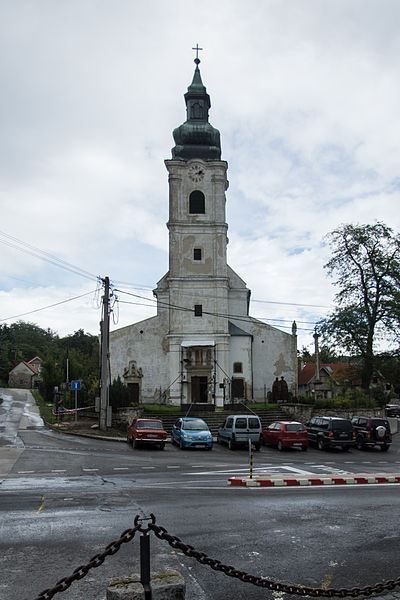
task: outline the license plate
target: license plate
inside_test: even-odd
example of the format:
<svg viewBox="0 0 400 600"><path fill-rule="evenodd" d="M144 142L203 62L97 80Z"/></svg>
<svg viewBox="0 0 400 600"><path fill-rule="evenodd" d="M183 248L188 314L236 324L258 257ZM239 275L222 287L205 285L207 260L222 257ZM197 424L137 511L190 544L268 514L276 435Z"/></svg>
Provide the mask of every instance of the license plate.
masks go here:
<svg viewBox="0 0 400 600"><path fill-rule="evenodd" d="M146 437L151 438L156 438L157 440L158 436L157 434L148 434L148 436Z"/></svg>

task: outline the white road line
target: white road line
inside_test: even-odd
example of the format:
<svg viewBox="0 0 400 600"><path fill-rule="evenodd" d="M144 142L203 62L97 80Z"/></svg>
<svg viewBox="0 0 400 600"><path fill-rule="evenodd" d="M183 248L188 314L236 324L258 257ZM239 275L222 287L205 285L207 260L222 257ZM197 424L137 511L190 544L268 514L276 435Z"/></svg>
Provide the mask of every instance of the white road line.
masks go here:
<svg viewBox="0 0 400 600"><path fill-rule="evenodd" d="M119 471L128 470L130 469L127 467L114 467L113 470Z"/></svg>
<svg viewBox="0 0 400 600"><path fill-rule="evenodd" d="M249 467L239 469L234 467L229 469L223 470L206 471L198 472L188 472L183 475L227 475L234 474L239 476L242 475L247 475L249 472ZM312 475L315 473L308 471L288 466L279 465L277 466L268 468L267 471L276 470L282 471L283 470L287 471L291 473L302 475ZM253 469L253 473L259 475L266 474L266 469L263 467L257 467Z"/></svg>
<svg viewBox="0 0 400 600"><path fill-rule="evenodd" d="M169 466L168 464L167 469L178 469L181 467L179 466Z"/></svg>
<svg viewBox="0 0 400 600"><path fill-rule="evenodd" d="M19 471L16 473L21 474L31 474L36 472L32 470L28 470L26 471Z"/></svg>
<svg viewBox="0 0 400 600"><path fill-rule="evenodd" d="M67 471L64 469L60 470L51 470L52 473L64 473Z"/></svg>
<svg viewBox="0 0 400 600"><path fill-rule="evenodd" d="M100 469L96 468L83 468L81 469L85 472L96 472Z"/></svg>
<svg viewBox="0 0 400 600"><path fill-rule="evenodd" d="M156 469L155 468L154 466L145 466L140 468L142 468L144 470Z"/></svg>

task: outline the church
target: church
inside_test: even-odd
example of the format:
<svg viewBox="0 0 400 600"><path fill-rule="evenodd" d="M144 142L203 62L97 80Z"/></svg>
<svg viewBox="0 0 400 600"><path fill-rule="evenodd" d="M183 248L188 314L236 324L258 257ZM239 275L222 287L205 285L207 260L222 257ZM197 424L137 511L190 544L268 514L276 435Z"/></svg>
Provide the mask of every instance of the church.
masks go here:
<svg viewBox="0 0 400 600"><path fill-rule="evenodd" d="M186 121L173 131L175 145L172 149L172 158L165 160L169 184L169 270L159 281L153 293L157 301L157 315L110 333L111 381L119 377L129 389L131 403L163 403L185 407L200 404L206 408L221 407L231 402L264 401L277 378L284 380L293 396L297 394L297 339L295 322L291 335L249 316L250 292L242 278L227 265L226 192L228 188L227 162L221 159L220 132L209 123L210 96L202 82L199 66L200 60L196 58L193 80L184 96L187 114Z"/></svg>

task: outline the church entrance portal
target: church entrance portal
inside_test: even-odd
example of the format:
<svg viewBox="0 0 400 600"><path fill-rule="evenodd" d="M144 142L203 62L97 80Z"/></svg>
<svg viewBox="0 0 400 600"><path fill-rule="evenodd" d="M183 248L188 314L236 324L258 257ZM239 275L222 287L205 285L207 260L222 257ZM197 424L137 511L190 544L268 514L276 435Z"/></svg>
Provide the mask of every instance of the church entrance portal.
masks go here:
<svg viewBox="0 0 400 600"><path fill-rule="evenodd" d="M138 404L139 402L139 383L128 383L127 388L128 386L129 402L131 404Z"/></svg>
<svg viewBox="0 0 400 600"><path fill-rule="evenodd" d="M244 381L243 379L233 378L232 380L232 384L231 391L232 399L240 399L244 398Z"/></svg>
<svg viewBox="0 0 400 600"><path fill-rule="evenodd" d="M208 403L208 376L192 376L191 381L191 403Z"/></svg>

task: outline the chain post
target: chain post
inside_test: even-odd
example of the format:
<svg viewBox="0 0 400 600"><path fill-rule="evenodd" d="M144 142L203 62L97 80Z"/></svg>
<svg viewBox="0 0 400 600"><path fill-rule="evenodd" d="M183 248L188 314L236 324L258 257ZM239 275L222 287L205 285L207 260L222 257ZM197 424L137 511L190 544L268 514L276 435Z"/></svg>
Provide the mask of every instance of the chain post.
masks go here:
<svg viewBox="0 0 400 600"><path fill-rule="evenodd" d="M140 579L144 592L144 600L152 600L151 578L150 569L150 543L149 528L144 529L140 529L141 533L140 540ZM141 519L137 519L137 522L149 521L154 522L154 517L152 514L151 517L145 517Z"/></svg>

